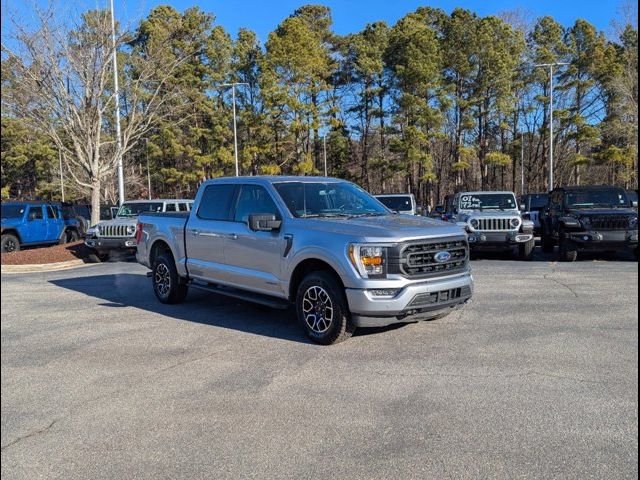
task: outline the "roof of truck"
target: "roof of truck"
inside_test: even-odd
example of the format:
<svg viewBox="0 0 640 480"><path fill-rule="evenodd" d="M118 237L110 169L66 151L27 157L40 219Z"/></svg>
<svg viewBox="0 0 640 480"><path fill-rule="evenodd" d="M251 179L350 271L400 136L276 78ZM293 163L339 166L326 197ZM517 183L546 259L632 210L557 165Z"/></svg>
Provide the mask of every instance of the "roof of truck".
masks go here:
<svg viewBox="0 0 640 480"><path fill-rule="evenodd" d="M515 195L514 192L510 191L465 191L463 192L459 192L460 195L470 195L489 194L506 194Z"/></svg>
<svg viewBox="0 0 640 480"><path fill-rule="evenodd" d="M191 199L153 199L149 200L127 200L123 203L140 203L159 202L192 202L195 200Z"/></svg>
<svg viewBox="0 0 640 480"><path fill-rule="evenodd" d="M620 189L624 190L622 187L610 185L597 185L595 186L586 185L582 186L570 186L556 187L555 190L564 191L574 191L595 190L603 190Z"/></svg>
<svg viewBox="0 0 640 480"><path fill-rule="evenodd" d="M222 177L207 180L207 183L215 182L214 183L220 182L229 183L240 183L250 181L260 181L272 183L295 182L313 183L320 182L346 182L346 180L337 178L316 176L264 176L259 175L255 176Z"/></svg>

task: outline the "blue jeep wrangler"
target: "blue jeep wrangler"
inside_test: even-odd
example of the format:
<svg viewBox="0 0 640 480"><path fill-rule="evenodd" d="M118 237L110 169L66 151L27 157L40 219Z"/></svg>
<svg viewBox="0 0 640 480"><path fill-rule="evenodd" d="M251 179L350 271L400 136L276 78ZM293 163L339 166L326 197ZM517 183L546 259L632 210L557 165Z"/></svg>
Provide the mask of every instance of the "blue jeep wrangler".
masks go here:
<svg viewBox="0 0 640 480"><path fill-rule="evenodd" d="M66 224L60 207L44 202L10 202L1 204L1 252L5 253L18 251L23 246L42 245L64 243L78 238L78 232L74 230L74 226Z"/></svg>

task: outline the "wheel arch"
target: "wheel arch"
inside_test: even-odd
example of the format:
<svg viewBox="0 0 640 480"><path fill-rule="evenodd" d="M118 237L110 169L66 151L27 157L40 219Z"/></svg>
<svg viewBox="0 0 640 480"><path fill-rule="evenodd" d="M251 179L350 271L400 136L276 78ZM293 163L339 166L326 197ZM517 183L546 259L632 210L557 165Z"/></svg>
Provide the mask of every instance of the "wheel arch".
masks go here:
<svg viewBox="0 0 640 480"><path fill-rule="evenodd" d="M149 250L149 265L152 266L155 260L158 256L166 253L170 254L172 259L175 261L175 256L168 242L161 238L157 238L152 244Z"/></svg>
<svg viewBox="0 0 640 480"><path fill-rule="evenodd" d="M20 243L24 243L23 242L18 230L14 228L6 228L1 230L1 235L13 235L17 238Z"/></svg>
<svg viewBox="0 0 640 480"><path fill-rule="evenodd" d="M336 278L342 288L344 288L344 284L337 270L327 262L318 258L306 258L298 263L292 272L289 284L289 300L294 301L297 294L298 287L305 277L310 273L318 271L323 271L327 272Z"/></svg>

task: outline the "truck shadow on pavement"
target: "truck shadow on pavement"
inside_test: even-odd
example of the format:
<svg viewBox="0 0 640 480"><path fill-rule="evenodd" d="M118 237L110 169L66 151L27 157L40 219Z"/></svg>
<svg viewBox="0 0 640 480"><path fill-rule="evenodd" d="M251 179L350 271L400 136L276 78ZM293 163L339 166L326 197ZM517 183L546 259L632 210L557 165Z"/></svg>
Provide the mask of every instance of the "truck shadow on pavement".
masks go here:
<svg viewBox="0 0 640 480"><path fill-rule="evenodd" d="M51 280L50 283L59 287L99 299L95 308L115 308L113 314L118 316L126 314L117 310L130 307L182 321L186 321L296 342L315 345L306 336L297 322L293 308L286 310L277 310L191 288L184 304L168 305L160 303L153 293L150 280L144 275L123 273L79 277ZM357 329L356 336L374 334L400 328L404 325L393 325L388 327Z"/></svg>

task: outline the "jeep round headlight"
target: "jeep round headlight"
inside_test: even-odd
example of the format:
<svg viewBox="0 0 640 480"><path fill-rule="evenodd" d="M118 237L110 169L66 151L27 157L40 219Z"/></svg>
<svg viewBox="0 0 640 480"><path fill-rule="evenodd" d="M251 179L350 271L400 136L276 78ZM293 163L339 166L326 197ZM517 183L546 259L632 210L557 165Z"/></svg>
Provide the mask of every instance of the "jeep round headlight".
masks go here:
<svg viewBox="0 0 640 480"><path fill-rule="evenodd" d="M583 228L589 228L589 227L591 224L591 218L589 217L580 217L579 220Z"/></svg>
<svg viewBox="0 0 640 480"><path fill-rule="evenodd" d="M520 219L518 218L513 218L510 220L510 224L511 228L515 229L519 227L521 223Z"/></svg>
<svg viewBox="0 0 640 480"><path fill-rule="evenodd" d="M471 218L469 221L469 226L470 224L471 228L475 230L479 228L479 220L475 218Z"/></svg>
<svg viewBox="0 0 640 480"><path fill-rule="evenodd" d="M127 234L129 235L133 235L135 233L136 227L132 225L131 225L127 227Z"/></svg>
<svg viewBox="0 0 640 480"><path fill-rule="evenodd" d="M636 216L629 218L629 227L632 229L636 229L638 226L638 217Z"/></svg>

